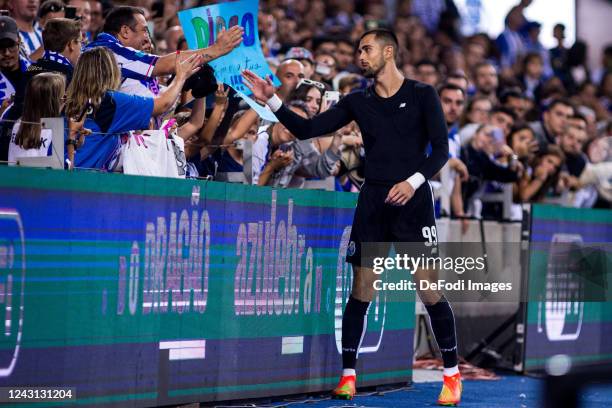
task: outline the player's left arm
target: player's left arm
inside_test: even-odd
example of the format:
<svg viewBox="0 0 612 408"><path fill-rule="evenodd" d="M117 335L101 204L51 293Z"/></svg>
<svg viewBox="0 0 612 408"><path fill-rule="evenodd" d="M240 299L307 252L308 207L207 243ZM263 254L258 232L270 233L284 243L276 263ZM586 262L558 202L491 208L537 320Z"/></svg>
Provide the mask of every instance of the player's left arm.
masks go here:
<svg viewBox="0 0 612 408"><path fill-rule="evenodd" d="M416 91L421 95L417 95L420 102L423 119L425 123L425 129L428 140L431 145L431 153L418 170L405 181L394 185L389 192L385 202L394 205L404 205L411 199L415 192L426 180L430 179L437 174L448 160L449 153L448 136L443 110L436 91L432 86L421 84L417 84Z"/></svg>

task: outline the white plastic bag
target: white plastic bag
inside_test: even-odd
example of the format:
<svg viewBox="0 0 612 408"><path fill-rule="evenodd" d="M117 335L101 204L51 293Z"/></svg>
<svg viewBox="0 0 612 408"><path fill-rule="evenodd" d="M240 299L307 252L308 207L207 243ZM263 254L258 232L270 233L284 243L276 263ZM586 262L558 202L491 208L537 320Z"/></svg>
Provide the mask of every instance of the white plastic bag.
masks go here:
<svg viewBox="0 0 612 408"><path fill-rule="evenodd" d="M184 142L177 134L176 127L173 119L164 123L160 130L148 130L137 133L133 131L128 141L124 146L123 159L124 174L179 178L185 178L186 160L184 150Z"/></svg>

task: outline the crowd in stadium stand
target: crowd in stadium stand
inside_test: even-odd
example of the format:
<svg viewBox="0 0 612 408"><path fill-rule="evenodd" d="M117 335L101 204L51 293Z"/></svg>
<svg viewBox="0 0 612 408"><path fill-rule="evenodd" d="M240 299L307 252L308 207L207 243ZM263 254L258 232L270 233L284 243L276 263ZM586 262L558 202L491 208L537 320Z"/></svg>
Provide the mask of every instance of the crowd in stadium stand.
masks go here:
<svg viewBox="0 0 612 408"><path fill-rule="evenodd" d="M52 134L38 124L43 117L66 117L67 168L206 179L281 187L325 188L340 191L358 191L363 181L363 151L360 130L354 122L331 135L300 142L281 124L264 120L228 87L216 82L213 69L205 62L231 52L240 42L243 32L236 28L220 33L215 44L203 53L190 53L176 12L213 3L202 0L165 1L53 0L5 0L0 25L0 94L2 117L0 124L0 160L14 165L20 158L51 154ZM446 119L450 150L448 163L433 183L438 199L450 203L437 209L443 215L462 218L501 215L500 203L481 199L510 188L514 211L520 213L520 203L549 202L572 206L609 208L612 197L612 43L603 50L599 67L587 65L587 44L580 40L568 45L562 23L553 28L557 46L547 50L539 40L541 25L524 17L531 0L522 0L506 14L504 31L495 39L483 33L463 37L459 30L459 14L452 0L399 0L391 10L380 0L272 0L260 1L258 21L261 49L281 84L276 93L299 115L309 118L332 106L330 90L342 95L367 88L372 82L360 75L355 42L371 28L390 28L399 37L398 65L406 76L437 88ZM138 146L156 143L163 140L152 163L140 163Z"/></svg>

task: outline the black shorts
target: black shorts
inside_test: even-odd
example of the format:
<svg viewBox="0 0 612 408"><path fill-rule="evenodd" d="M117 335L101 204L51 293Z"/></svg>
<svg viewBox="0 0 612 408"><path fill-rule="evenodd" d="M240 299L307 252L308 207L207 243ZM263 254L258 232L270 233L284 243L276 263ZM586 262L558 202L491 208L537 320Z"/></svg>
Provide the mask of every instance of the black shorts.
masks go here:
<svg viewBox="0 0 612 408"><path fill-rule="evenodd" d="M435 220L433 192L429 183L425 182L416 190L414 195L405 206L394 206L384 203L388 193L392 186L369 184L366 181L359 195L345 261L356 266L362 266L362 246L366 243L387 243L380 245L376 245L376 251L385 253L379 253L374 256L387 256L391 243L417 243L431 253L437 248L437 234ZM371 252L372 246L368 246L368 252ZM374 254L367 253L368 258Z"/></svg>

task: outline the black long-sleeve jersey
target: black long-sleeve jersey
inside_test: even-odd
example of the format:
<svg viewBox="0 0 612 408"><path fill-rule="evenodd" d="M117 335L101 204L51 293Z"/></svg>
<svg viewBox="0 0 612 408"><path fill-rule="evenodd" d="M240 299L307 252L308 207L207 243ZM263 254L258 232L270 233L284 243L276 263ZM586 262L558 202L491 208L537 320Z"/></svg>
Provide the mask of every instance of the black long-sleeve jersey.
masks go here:
<svg viewBox="0 0 612 408"><path fill-rule="evenodd" d="M365 176L366 182L389 185L405 180L416 172L420 172L426 179L430 179L441 169L448 159L449 154L447 129L441 105L436 91L429 85L406 78L399 90L392 97L384 98L376 94L374 86L348 94L330 109L310 119L303 118L291 111L284 105L275 112L279 120L299 139L306 139L330 133L355 120L359 126L362 133L365 152ZM427 144L431 142L431 153L426 155Z"/></svg>

